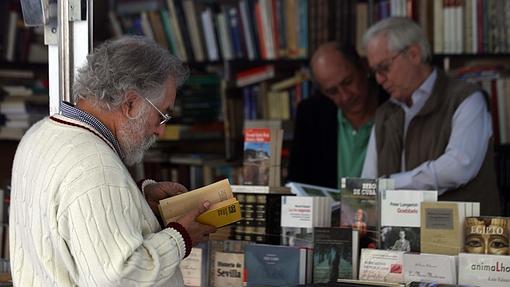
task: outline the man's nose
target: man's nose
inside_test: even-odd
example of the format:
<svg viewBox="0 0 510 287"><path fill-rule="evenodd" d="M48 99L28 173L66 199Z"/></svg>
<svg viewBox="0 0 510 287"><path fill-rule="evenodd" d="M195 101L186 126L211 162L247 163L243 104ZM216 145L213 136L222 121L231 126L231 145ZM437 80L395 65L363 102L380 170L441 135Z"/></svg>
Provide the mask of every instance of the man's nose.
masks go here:
<svg viewBox="0 0 510 287"><path fill-rule="evenodd" d="M159 125L156 130L155 135L159 138L163 137L164 133L165 133L165 129L166 125L162 124L164 125Z"/></svg>
<svg viewBox="0 0 510 287"><path fill-rule="evenodd" d="M350 101L351 95L348 91L348 90L342 87L338 87L337 94L337 98L343 103Z"/></svg>
<svg viewBox="0 0 510 287"><path fill-rule="evenodd" d="M380 84L382 85L387 78L386 77L384 74L376 72L375 75L376 81Z"/></svg>

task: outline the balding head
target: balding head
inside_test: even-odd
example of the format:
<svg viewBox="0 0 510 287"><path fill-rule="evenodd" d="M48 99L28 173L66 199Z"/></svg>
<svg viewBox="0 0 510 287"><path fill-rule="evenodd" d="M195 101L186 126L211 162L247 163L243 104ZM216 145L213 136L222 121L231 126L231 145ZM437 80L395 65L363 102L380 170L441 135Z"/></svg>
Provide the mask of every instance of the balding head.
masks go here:
<svg viewBox="0 0 510 287"><path fill-rule="evenodd" d="M310 65L313 75L315 75L316 70L320 70L322 66L331 64L333 60L333 62L338 62L340 58L342 62L343 61L348 61L358 69L362 70L363 66L361 60L354 47L350 46L341 46L336 42L328 42L319 46L315 52L314 52L310 61Z"/></svg>
<svg viewBox="0 0 510 287"><path fill-rule="evenodd" d="M366 76L359 57L353 48L340 48L336 43L330 42L320 46L313 55L310 64L315 83L324 95L332 100L347 116L364 112L367 106L368 97L368 93Z"/></svg>

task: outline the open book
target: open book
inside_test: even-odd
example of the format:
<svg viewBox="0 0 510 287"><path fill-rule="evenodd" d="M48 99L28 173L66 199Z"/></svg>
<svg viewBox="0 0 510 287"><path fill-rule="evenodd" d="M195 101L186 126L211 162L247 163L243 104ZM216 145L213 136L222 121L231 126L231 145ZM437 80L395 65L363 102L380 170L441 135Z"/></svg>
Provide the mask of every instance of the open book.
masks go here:
<svg viewBox="0 0 510 287"><path fill-rule="evenodd" d="M201 223L211 225L216 227L220 227L240 220L241 216L239 202L233 196L232 190L227 178L206 186L181 194L165 199L160 201L159 209L165 225L176 220L191 209L198 207L200 203L207 200L212 204L208 210L197 217L197 221Z"/></svg>

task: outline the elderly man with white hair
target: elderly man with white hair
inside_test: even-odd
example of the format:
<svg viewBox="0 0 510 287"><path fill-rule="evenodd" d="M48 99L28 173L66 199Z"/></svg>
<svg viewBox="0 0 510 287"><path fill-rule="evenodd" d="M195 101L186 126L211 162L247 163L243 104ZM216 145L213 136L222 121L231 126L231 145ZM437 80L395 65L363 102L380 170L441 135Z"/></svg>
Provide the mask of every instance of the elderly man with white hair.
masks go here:
<svg viewBox="0 0 510 287"><path fill-rule="evenodd" d="M482 203L480 213L484 215L498 215L502 211L496 181L493 155L491 118L487 99L478 86L448 77L444 72L431 66L429 62L431 57L430 46L421 28L409 18L393 17L382 20L368 29L364 36L364 40L369 65L374 73L377 81L392 97L377 110L362 173L362 177L373 178L387 176L395 179L396 188L405 189L421 189L438 190L440 200L474 201Z"/></svg>
<svg viewBox="0 0 510 287"><path fill-rule="evenodd" d="M190 252L193 245L206 240L209 233L215 231L214 227L197 223L194 219L208 208L210 202L204 202L175 221L161 228L157 218L158 200L187 191L181 184L146 180L139 189L126 168L142 160L144 152L164 130L164 125L171 117L168 111L173 108L177 89L187 77L189 71L178 59L152 41L135 35L104 43L88 56L86 65L79 69L74 87L75 104L63 102L59 113L46 118L35 124L23 137L16 152L13 166L10 223L10 241L11 267L14 285L21 286L184 286L179 264Z"/></svg>

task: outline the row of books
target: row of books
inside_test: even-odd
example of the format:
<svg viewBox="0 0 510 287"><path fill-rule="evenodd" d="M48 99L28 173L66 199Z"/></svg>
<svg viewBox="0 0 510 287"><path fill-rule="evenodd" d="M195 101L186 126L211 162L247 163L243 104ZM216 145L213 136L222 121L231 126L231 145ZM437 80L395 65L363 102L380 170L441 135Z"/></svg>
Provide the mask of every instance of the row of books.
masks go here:
<svg viewBox="0 0 510 287"><path fill-rule="evenodd" d="M238 74L237 81L238 85L243 85L242 90L244 110L244 120L264 119L283 120L290 120L294 119L298 105L300 101L309 97L311 84L308 78L307 72L300 70L295 73L295 75L280 80L272 81L263 81L257 84L247 85L242 84L244 79L258 74L255 68L243 72Z"/></svg>
<svg viewBox="0 0 510 287"><path fill-rule="evenodd" d="M48 93L47 89L45 88L20 85L0 85L0 138L5 139L20 139L26 130L33 124L48 115L49 106Z"/></svg>
<svg viewBox="0 0 510 287"><path fill-rule="evenodd" d="M294 227L302 230L292 234L291 229L281 227L281 242L294 246L275 245L266 247L273 256L262 256L255 262L249 263L247 250L245 250L244 266L247 276L242 280L252 286L259 284L273 285L335 282L339 278L394 282L399 283L404 282L405 264L403 259L407 251L416 251L428 254L433 253L442 255L427 255L437 259L434 266L413 266L422 270L437 268L436 273L425 273L421 277L442 275L449 284L457 284L455 260L450 259L462 252L508 255L510 219L498 217L479 217L479 204L470 202L437 202L437 191L416 191L388 190L392 185L391 180L385 179L374 180L347 178L342 180L343 187L340 191L340 198L349 202L341 207L357 206L360 211L363 202L367 202L364 211L370 212L367 208L374 208L380 219L378 223L360 221L360 216L353 222L340 218L340 224L347 227L315 227L319 225L328 225L321 213L331 212L332 198L327 196L317 197L288 197L287 194L272 198L282 202L280 206L267 206L269 194L235 194L226 180L162 201L160 207L163 218L167 221L177 216L199 200L209 200L212 204L211 209L196 220L220 227L233 222L242 222L245 234L249 227L260 238L269 232L265 223L269 220L268 211L273 219L281 211L281 226ZM278 252L293 251L300 260L293 260L294 276L290 278L280 275L287 272L279 271L277 276L268 275L262 279L258 274L250 279L250 265L258 266L255 270L277 264ZM398 231L398 238L390 238L391 232L384 232L387 224ZM479 257L460 254L461 258L468 258L470 268L475 265L471 262ZM407 234L405 228L418 226L418 235L412 231ZM375 245L365 239L369 233L377 241ZM252 242L261 241L258 237L241 237ZM262 189L258 187L244 186L236 190ZM495 272L506 272L503 266L497 264ZM491 267L484 267L482 261L480 271L491 271ZM412 248L414 241L418 242L418 251ZM409 271L410 275L419 277L419 272ZM425 259L415 258L414 262L426 262ZM239 276L229 276L230 279L241 280ZM374 206L370 201L375 198L378 203ZM243 274L240 272L227 272L223 274ZM271 188L266 186L265 192L271 192ZM242 201L242 208L234 195ZM395 242L391 245L386 244L390 240ZM256 253L265 253L264 248ZM222 267L236 267L237 264ZM467 277L467 283L474 277ZM381 249L361 249L368 247ZM509 261L508 256L502 260ZM304 221L310 225L302 225ZM242 257L238 254L237 261Z"/></svg>
<svg viewBox="0 0 510 287"><path fill-rule="evenodd" d="M461 1L457 0L393 0L365 1L349 0L341 1L319 0L314 1L302 0L242 0L219 4L190 0L180 1L170 0L149 2L152 3L134 10L121 8L129 4L119 3L117 7L118 16L111 12L109 18L115 35L119 36L127 33L142 34L152 38L175 53L179 58L192 62L227 60L246 58L250 60L260 59L269 60L283 58L304 58L322 43L335 40L343 44L355 44L359 52L363 54L362 36L369 26L379 20L392 16L404 16L412 18L422 26L433 45L433 52L441 54L453 54L472 53L477 54L506 53L510 52L510 45L507 28L510 22L509 5L506 1L478 0ZM121 10L129 10L136 13L127 15Z"/></svg>
<svg viewBox="0 0 510 287"><path fill-rule="evenodd" d="M230 4L214 5L192 0L177 1L173 0L155 1L141 9L154 9L150 11L138 11L140 14L122 15L118 17L114 13L110 13L109 18L115 35L119 36L127 33L141 34L153 38L162 45L168 48L182 60L193 62L227 60L242 58L256 59L299 58L306 57L308 48L307 7L307 0L240 0ZM117 5L117 11L128 10L122 7L132 4L120 1Z"/></svg>
<svg viewBox="0 0 510 287"><path fill-rule="evenodd" d="M360 49L360 37L366 28L367 20L369 24L391 16L401 16L413 18L423 28L431 43L435 54L479 54L506 53L510 52L510 43L508 33L510 22L510 7L508 1L474 0L382 0L369 3L356 3L356 16L360 19L356 22L358 34L355 41Z"/></svg>
<svg viewBox="0 0 510 287"><path fill-rule="evenodd" d="M499 63L486 63L484 64L475 64L459 68L453 71L453 74L461 79L472 82L478 83L489 96L493 123L494 139L497 144L506 144L510 143L510 116L508 112L510 109L510 78L509 67L502 65Z"/></svg>
<svg viewBox="0 0 510 287"><path fill-rule="evenodd" d="M48 63L48 57L47 46L45 46L43 37L44 27L26 27L21 16L21 10L20 1L5 0L0 2L0 29L1 33L0 40L0 59L9 62Z"/></svg>
<svg viewBox="0 0 510 287"><path fill-rule="evenodd" d="M351 233L347 232L343 235L334 229L316 228L314 232L314 243L312 249L291 246L258 244L249 241L227 240L211 240L192 249L192 253L180 265L186 286L292 286L308 284L330 284L338 282L357 284L364 286L458 286L508 286L510 279L508 268L510 264L510 257L506 256L461 253L457 256L370 249L361 249L359 263L351 257L357 253L355 244L351 244Z"/></svg>

